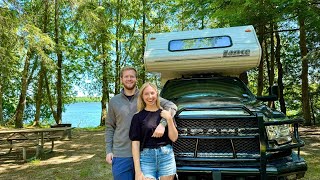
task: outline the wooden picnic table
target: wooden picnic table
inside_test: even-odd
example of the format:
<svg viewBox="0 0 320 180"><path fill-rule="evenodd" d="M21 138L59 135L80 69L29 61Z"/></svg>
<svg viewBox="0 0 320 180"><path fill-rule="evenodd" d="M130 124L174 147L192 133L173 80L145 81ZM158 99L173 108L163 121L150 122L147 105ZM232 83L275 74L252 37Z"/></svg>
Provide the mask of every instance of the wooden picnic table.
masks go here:
<svg viewBox="0 0 320 180"><path fill-rule="evenodd" d="M53 151L54 145L54 141L59 140L63 137L64 132L69 131L71 131L72 127L58 127L56 128L40 128L30 129L26 128L22 129L16 129L0 130L0 152L4 150L5 149L7 149L7 151L2 153L1 155L9 154L12 150L14 148L22 148L23 152L23 160L26 161L26 148L29 147L36 147L36 152L35 157L37 157L42 153L44 152L44 145L46 141L51 141L51 148L50 152Z"/></svg>

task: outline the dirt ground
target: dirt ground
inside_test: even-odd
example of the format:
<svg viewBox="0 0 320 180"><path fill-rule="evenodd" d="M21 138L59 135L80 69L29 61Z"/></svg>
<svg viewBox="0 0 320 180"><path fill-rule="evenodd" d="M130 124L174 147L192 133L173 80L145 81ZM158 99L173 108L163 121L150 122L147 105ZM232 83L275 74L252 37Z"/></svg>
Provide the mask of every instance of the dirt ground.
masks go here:
<svg viewBox="0 0 320 180"><path fill-rule="evenodd" d="M110 168L111 168L105 161L105 152L104 131L103 129L95 130L74 129L72 133L72 140L68 141L57 141L53 152L42 155L40 159L34 159L27 162L22 162L22 151L14 151L9 155L0 156L0 179L24 180L33 179L31 180L40 179L102 179L112 179ZM303 127L299 128L302 139L306 142L306 146L302 148L301 155L307 160L309 168L311 164L310 174L316 172L319 165L318 153L320 154L320 127ZM312 180L318 178L318 175L309 175L309 169L304 179ZM28 154L28 158L32 157L35 149L29 149ZM46 146L48 150L51 144L48 142ZM313 158L315 162L311 162Z"/></svg>
<svg viewBox="0 0 320 180"><path fill-rule="evenodd" d="M72 139L69 141L58 141L55 143L54 152L46 153L40 157L40 159L32 159L27 162L22 162L22 151L14 151L8 155L0 156L0 179L24 180L33 179L59 179L63 180L68 179L111 179L110 165L105 162L105 134L103 129L91 131L93 130L73 129L72 132ZM27 154L30 159L34 154L35 150L30 148ZM51 147L50 142L48 142L44 148L48 150Z"/></svg>

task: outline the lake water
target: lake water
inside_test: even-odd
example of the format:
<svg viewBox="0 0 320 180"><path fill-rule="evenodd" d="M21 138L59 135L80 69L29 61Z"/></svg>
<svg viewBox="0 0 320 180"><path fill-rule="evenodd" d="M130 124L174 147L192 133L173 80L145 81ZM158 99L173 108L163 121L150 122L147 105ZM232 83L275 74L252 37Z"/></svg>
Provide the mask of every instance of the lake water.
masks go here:
<svg viewBox="0 0 320 180"><path fill-rule="evenodd" d="M80 128L87 127L96 127L100 125L101 107L101 103L99 102L85 102L81 103L75 103L67 105L66 104L66 109L64 113L63 111L62 118L62 123L71 123L73 128L74 127L82 127Z"/></svg>

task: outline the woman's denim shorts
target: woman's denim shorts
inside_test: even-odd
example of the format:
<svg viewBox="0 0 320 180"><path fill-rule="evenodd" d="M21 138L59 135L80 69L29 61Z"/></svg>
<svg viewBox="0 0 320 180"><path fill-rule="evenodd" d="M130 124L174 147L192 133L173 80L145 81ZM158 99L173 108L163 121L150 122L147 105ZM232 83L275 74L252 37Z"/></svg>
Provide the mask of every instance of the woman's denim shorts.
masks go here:
<svg viewBox="0 0 320 180"><path fill-rule="evenodd" d="M141 169L145 177L157 179L162 176L166 176L175 175L176 173L176 166L173 149L171 145L167 145L157 148L145 148L141 151L140 156L140 163Z"/></svg>

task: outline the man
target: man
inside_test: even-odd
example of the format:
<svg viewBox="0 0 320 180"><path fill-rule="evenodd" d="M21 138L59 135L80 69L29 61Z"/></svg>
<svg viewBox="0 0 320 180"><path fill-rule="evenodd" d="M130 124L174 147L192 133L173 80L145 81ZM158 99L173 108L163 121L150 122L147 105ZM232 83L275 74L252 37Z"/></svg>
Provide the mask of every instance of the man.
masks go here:
<svg viewBox="0 0 320 180"><path fill-rule="evenodd" d="M106 120L106 161L110 164L112 164L112 173L115 180L133 180L135 176L134 175L134 167L132 155L131 145L131 141L129 138L129 131L133 115L137 112L137 102L139 91L136 86L137 78L137 72L134 68L130 67L124 67L120 73L120 78L123 88L119 94L114 96L110 101L108 105L108 116ZM161 98L160 103L163 108L171 111L174 115L177 108L175 104L165 99ZM164 132L166 124L166 120L161 120L161 123L157 127L154 132L152 136L157 138L162 136Z"/></svg>

